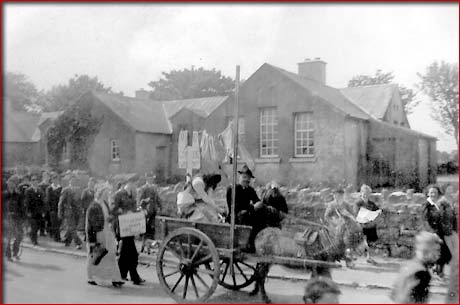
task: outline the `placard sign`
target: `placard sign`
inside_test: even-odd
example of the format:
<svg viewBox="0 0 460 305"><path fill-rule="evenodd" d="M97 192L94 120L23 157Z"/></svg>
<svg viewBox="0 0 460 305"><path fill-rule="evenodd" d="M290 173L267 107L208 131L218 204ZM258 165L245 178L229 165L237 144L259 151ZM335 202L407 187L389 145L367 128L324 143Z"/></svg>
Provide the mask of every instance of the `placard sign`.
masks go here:
<svg viewBox="0 0 460 305"><path fill-rule="evenodd" d="M146 218L144 212L138 212L134 213L130 213L118 216L119 221L120 235L121 237L134 236L142 234L146 232Z"/></svg>

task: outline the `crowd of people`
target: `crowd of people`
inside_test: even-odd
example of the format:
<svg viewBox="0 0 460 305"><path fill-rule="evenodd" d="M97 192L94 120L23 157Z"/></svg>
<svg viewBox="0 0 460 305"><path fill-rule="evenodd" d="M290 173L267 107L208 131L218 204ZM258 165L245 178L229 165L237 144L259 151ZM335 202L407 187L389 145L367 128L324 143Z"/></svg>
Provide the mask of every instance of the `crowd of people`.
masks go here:
<svg viewBox="0 0 460 305"><path fill-rule="evenodd" d="M87 187L81 192L77 192L76 177L69 177L67 187L60 186L60 176L55 173L46 173L41 177L37 174L20 176L14 175L7 180L2 195L5 234L7 244L4 248L7 260L19 259L18 253L26 226L31 243L38 246L40 235L47 235L55 241L81 249L83 243L78 232L83 217L88 256L87 272L89 284L94 285L106 282L120 288L129 276L133 284L140 285L144 281L137 272L138 256L134 236L120 237L118 216L141 210L146 215L147 233L153 233L155 216L162 210L161 201L154 183L154 174L145 175L146 184L137 189L135 183L138 178L132 177L115 185L107 180L96 187L97 180L90 177ZM260 197L250 183L254 176L246 165L239 172L239 181L234 191L228 186L226 197L227 205L220 206L212 194L222 179L219 174L188 176L184 190L177 195L177 210L180 217L194 221L215 222L231 222L232 194L235 193L235 220L237 224L249 225L253 228L246 251L254 252L254 240L258 232L267 227L281 227L281 222L288 213L288 207L275 182L269 183ZM424 226L415 240L415 256L401 272L392 295L395 301L405 303L419 303L427 300L429 284L433 276L444 278L444 266L450 263L453 255L457 255L457 202L453 201L452 186L446 186L443 196L440 187L433 185L427 188L427 199L423 207ZM370 200L371 188L363 184L360 189L360 201L351 205L344 197L344 189L337 189L333 191L334 200L328 204L323 219L332 222L344 217L355 220L360 210L380 211L381 207ZM322 298L312 293L322 287L332 294L325 299L331 303L340 292L326 278L312 283L305 296L305 300L315 303ZM378 264L371 256L370 248L378 239L376 221L362 224L368 264Z"/></svg>

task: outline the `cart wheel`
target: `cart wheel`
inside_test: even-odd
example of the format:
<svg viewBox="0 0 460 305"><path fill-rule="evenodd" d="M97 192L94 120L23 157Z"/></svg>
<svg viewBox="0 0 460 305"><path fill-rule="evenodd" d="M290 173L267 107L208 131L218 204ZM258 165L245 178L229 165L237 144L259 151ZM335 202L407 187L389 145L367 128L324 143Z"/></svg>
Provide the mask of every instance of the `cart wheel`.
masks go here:
<svg viewBox="0 0 460 305"><path fill-rule="evenodd" d="M207 300L213 293L217 287L220 273L218 253L212 241L205 234L198 230L193 228L179 228L168 235L162 244L157 255L156 268L159 281L168 294L178 303L191 302L201 303Z"/></svg>
<svg viewBox="0 0 460 305"><path fill-rule="evenodd" d="M256 277L256 270L255 265L237 260L233 262L233 269L230 263L230 258L222 258L221 261L221 271L219 284L224 287L228 289L235 290L239 290L248 286L255 281Z"/></svg>

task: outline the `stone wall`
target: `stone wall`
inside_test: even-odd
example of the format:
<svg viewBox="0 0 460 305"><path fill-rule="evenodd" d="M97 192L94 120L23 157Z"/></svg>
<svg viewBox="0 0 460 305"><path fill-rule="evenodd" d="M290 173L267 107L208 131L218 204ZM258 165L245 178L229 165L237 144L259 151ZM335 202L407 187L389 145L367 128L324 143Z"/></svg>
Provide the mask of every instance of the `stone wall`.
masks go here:
<svg viewBox="0 0 460 305"><path fill-rule="evenodd" d="M372 251L377 255L383 257L389 257L408 258L412 257L414 244L413 243L415 235L421 230L423 224L422 215L422 206L426 199L425 195L421 193L414 193L412 189L405 192L390 192L384 189L381 193L372 193L371 198L383 211L382 215L376 221L379 240L373 247ZM324 189L320 191L316 191L309 189L289 189L282 187L281 190L287 201L289 209L289 213L292 217L289 222L289 227L299 228L299 231L303 231L301 221L306 220L318 222L322 222L327 203L333 199L330 189ZM160 196L164 204L163 214L171 216L176 216L176 207L175 203L177 191L182 190L184 184L177 184L179 185L160 188ZM352 208L359 199L359 193L347 191L345 195L347 201ZM225 188L218 188L214 194L219 204L226 204L225 199ZM263 188L257 188L257 192L261 194ZM298 219L298 223L293 219Z"/></svg>

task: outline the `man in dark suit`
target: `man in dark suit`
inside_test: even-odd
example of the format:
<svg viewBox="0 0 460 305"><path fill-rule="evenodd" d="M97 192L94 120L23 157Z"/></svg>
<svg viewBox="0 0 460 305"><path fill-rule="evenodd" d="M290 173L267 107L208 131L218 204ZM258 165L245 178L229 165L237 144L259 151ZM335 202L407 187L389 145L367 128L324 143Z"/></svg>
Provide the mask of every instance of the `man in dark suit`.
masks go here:
<svg viewBox="0 0 460 305"><path fill-rule="evenodd" d="M38 245L38 239L37 234L39 230L40 221L44 216L44 195L38 185L40 180L38 174L32 174L31 177L31 185L25 192L24 198L24 202L27 212L27 214L31 229L30 232L30 239L33 245Z"/></svg>
<svg viewBox="0 0 460 305"><path fill-rule="evenodd" d="M12 257L19 259L18 255L19 247L23 237L24 208L21 204L19 191L17 187L19 181L19 177L14 175L7 180L7 186L2 193L2 200L3 216L4 234L7 238L7 245L3 246L6 249L5 254L8 260L12 260ZM14 238L14 242L11 246L11 242Z"/></svg>
<svg viewBox="0 0 460 305"><path fill-rule="evenodd" d="M49 212L50 217L49 232L50 237L54 239L54 241L59 242L61 241L60 232L60 222L58 216L58 205L60 197L62 191L62 187L59 183L59 175L56 173L51 173L51 184L46 190L46 196L45 196Z"/></svg>
<svg viewBox="0 0 460 305"><path fill-rule="evenodd" d="M47 232L49 235L50 224L50 220L49 207L47 202L44 198L43 215L44 215L40 220L39 224L39 228L40 236L45 236ZM46 191L47 189L50 184L50 176L48 172L43 172L42 176L42 180L38 185L42 193L46 198Z"/></svg>
<svg viewBox="0 0 460 305"><path fill-rule="evenodd" d="M147 227L146 229L148 234L154 234L154 221L155 217L160 210L161 212L161 201L156 188L153 183L156 176L152 173L148 173L145 177L146 177L146 183L140 188L138 202L138 207L140 207L145 211L147 220Z"/></svg>
<svg viewBox="0 0 460 305"><path fill-rule="evenodd" d="M256 203L261 202L255 190L250 185L251 179L255 178L254 177L251 171L245 164L239 172L239 184L236 185L235 200L235 218L237 224L249 225L253 226L252 220L254 212L254 207ZM230 218L232 202L232 188L230 185L227 190L226 196L229 214L226 221L230 222Z"/></svg>
<svg viewBox="0 0 460 305"><path fill-rule="evenodd" d="M59 200L58 207L58 215L59 219L63 222L65 233L64 241L66 246L70 246L72 240L75 242L77 250L82 248L82 242L77 233L77 228L80 212L80 207L79 200L77 192L76 179L75 177L70 177L69 182L69 186L63 189Z"/></svg>
<svg viewBox="0 0 460 305"><path fill-rule="evenodd" d="M131 281L136 285L142 285L140 284L146 281L140 277L137 271L138 259L138 253L135 244L134 236L119 237L119 226L115 225L117 235L117 239L120 239L120 254L118 262L119 267L122 278L126 280L129 272ZM134 184L131 178L130 178L124 187L120 187L116 193L114 194L111 214L114 218L115 224L118 224L118 216L131 212L136 212L136 194L133 193Z"/></svg>

